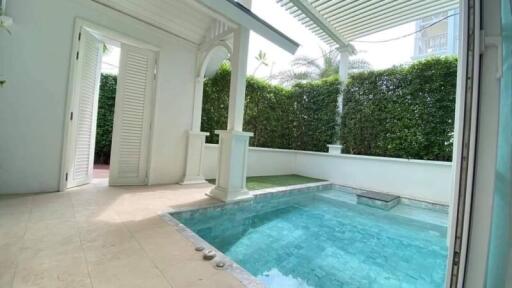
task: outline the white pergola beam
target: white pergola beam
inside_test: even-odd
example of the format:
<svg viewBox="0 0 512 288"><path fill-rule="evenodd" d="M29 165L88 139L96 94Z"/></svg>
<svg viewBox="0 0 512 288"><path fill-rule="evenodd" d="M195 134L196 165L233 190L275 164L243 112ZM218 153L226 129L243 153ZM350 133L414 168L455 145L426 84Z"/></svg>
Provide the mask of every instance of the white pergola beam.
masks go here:
<svg viewBox="0 0 512 288"><path fill-rule="evenodd" d="M375 13L366 15L366 19L371 16L372 20L372 23L368 23L365 19L355 18L349 22L346 21L335 24L335 27L344 33L350 34L348 33L364 30L370 27L374 28L379 28L387 24L394 24L396 27L402 23L407 23L414 20L419 15L423 15L426 13L430 13L435 14L435 11L445 11L451 7L453 7L452 4L441 3L444 1L434 1L436 2L440 2L439 5L433 6L423 3L419 3L418 8L412 11L406 6L390 7L384 8Z"/></svg>
<svg viewBox="0 0 512 288"><path fill-rule="evenodd" d="M224 15L232 21L256 33L270 41L291 54L295 54L299 46L299 44L254 14L242 5L232 0L196 0L213 10Z"/></svg>
<svg viewBox="0 0 512 288"><path fill-rule="evenodd" d="M352 32L347 32L347 37L351 39L356 39L373 34L377 28L380 31L395 27L404 24L411 22L413 20L404 19L400 19L400 13L394 17L387 20L383 20L375 23L376 24L365 26L361 26L362 29L357 30ZM407 14L407 16L415 18L421 17L426 11L431 14L435 14L455 8L451 5L440 5L440 6L415 12L416 13Z"/></svg>
<svg viewBox="0 0 512 288"><path fill-rule="evenodd" d="M441 12L457 8L460 2L456 0L374 0L358 1L336 0L276 0L281 6L327 44L340 46L340 38L345 43L375 33L413 21L428 16ZM330 38L325 41L325 37Z"/></svg>
<svg viewBox="0 0 512 288"><path fill-rule="evenodd" d="M289 0L299 11L308 18L317 26L323 31L338 45L342 47L346 46L350 46L349 41L339 34L323 16L319 13L317 11L310 3L304 0Z"/></svg>
<svg viewBox="0 0 512 288"><path fill-rule="evenodd" d="M351 24L355 21L365 17L368 21L368 17L372 17L380 15L389 12L390 7L398 9L404 5L409 5L415 2L420 2L425 0L391 0L381 1L376 0L372 1L368 1L373 5L368 9L344 9L343 12L334 14L330 16L326 16L335 28L339 28L337 27L348 23ZM350 17L346 16L350 14ZM350 18L350 21L346 20Z"/></svg>

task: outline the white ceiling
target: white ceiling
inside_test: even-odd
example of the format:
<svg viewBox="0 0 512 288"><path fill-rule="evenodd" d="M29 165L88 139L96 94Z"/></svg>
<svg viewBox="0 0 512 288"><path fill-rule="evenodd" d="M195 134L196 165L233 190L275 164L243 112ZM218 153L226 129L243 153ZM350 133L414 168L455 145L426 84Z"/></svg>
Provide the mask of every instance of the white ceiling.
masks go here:
<svg viewBox="0 0 512 288"><path fill-rule="evenodd" d="M187 40L196 44L200 44L208 30L214 19L211 15L200 9L192 3L193 0L93 0L150 24Z"/></svg>

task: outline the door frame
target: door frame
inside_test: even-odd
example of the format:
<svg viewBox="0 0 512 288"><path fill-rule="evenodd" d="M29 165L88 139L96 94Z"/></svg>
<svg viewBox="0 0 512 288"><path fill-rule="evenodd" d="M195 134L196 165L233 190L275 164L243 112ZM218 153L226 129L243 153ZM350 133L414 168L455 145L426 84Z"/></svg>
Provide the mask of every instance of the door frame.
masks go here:
<svg viewBox="0 0 512 288"><path fill-rule="evenodd" d="M501 36L499 32L501 25L501 0L461 0L462 14L461 45L459 79L460 90L457 117L456 136L457 142L454 151L454 197L452 211L450 243L447 270L446 287L468 288L485 287L488 269L488 261L492 219L496 161L496 148L498 136L500 84L497 80L501 78Z"/></svg>
<svg viewBox="0 0 512 288"><path fill-rule="evenodd" d="M445 287L463 287L465 275L471 210L473 195L477 129L479 88L480 50L480 0L460 0L459 12L460 25L459 30L459 63L457 79L457 93L454 149L453 154L453 186L452 204L450 208L450 222L448 234L448 256L445 283Z"/></svg>
<svg viewBox="0 0 512 288"><path fill-rule="evenodd" d="M141 48L150 50L154 52L156 61L155 71L156 75L151 95L150 112L150 125L148 139L147 165L146 170L149 180L149 167L151 166L152 152L153 124L155 117L155 103L158 80L160 48L115 31L111 29L91 22L82 18L78 17L75 20L72 41L72 46L70 56L67 94L66 99L64 119L64 134L62 146L61 163L59 187L59 191L64 191L67 189L66 180L66 173L70 170L72 163L71 155L72 155L71 147L72 140L72 127L70 119L71 112L73 112L73 106L78 100L78 95L73 92L77 89L78 65L78 61L76 61L76 55L80 46L78 39L80 31L84 28L90 31L100 39L104 38L113 40L117 42L124 43Z"/></svg>

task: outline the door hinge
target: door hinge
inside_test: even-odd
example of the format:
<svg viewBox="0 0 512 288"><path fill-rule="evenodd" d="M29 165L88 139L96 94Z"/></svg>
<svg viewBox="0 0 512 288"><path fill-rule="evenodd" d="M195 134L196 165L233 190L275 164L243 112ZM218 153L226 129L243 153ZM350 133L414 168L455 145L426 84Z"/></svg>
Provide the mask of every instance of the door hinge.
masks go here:
<svg viewBox="0 0 512 288"><path fill-rule="evenodd" d="M73 117L74 115L72 111L70 114L70 121L74 120L73 119Z"/></svg>
<svg viewBox="0 0 512 288"><path fill-rule="evenodd" d="M76 56L76 60L80 59L79 58L79 51L77 51Z"/></svg>
<svg viewBox="0 0 512 288"><path fill-rule="evenodd" d="M68 172L66 172L65 175L65 180L67 183L68 179Z"/></svg>
<svg viewBox="0 0 512 288"><path fill-rule="evenodd" d="M81 39L81 34L82 36L81 32L79 32L78 37L78 41L82 40Z"/></svg>

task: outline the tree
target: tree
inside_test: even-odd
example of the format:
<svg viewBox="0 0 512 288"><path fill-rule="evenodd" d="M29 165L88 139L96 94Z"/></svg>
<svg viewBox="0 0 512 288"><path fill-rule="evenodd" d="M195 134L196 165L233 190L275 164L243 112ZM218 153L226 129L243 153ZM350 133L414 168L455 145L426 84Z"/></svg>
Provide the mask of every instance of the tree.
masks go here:
<svg viewBox="0 0 512 288"><path fill-rule="evenodd" d="M258 62L258 64L254 70L253 73L253 75L255 75L257 71L262 65L264 66L268 66L268 62L267 55L264 51L260 50L255 58Z"/></svg>
<svg viewBox="0 0 512 288"><path fill-rule="evenodd" d="M299 82L303 82L323 79L338 75L340 64L340 56L337 50L326 51L322 49L322 55L319 59L308 56L299 56L292 60L291 65L291 69L282 71L271 77L271 80L276 80L282 84L289 86ZM364 59L360 58L349 60L349 73L365 71L372 69L370 63Z"/></svg>

